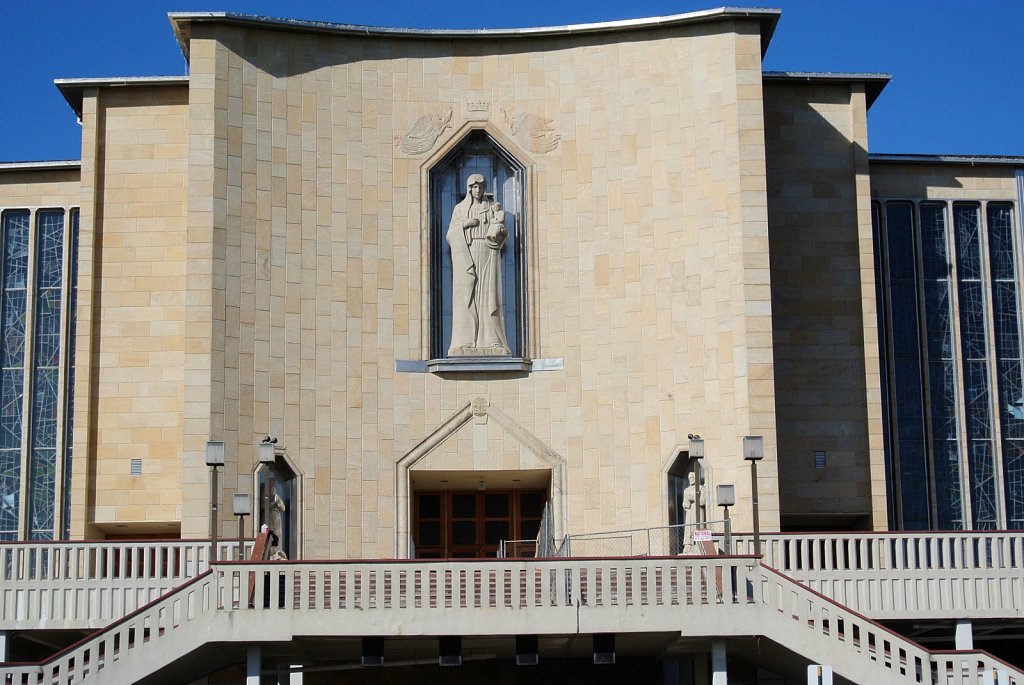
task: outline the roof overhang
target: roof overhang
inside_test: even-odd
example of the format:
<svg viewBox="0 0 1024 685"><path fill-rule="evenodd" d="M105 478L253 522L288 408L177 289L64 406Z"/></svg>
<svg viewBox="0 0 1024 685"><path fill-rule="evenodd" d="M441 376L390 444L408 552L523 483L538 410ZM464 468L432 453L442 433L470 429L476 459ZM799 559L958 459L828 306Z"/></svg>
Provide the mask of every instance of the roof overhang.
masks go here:
<svg viewBox="0 0 1024 685"><path fill-rule="evenodd" d="M171 12L168 16L184 56L189 60L189 45L194 25L206 23L223 24L251 28L349 36L423 40L463 40L487 38L515 39L650 30L727 20L750 19L760 22L762 56L767 48L781 14L780 9L722 7L714 9L658 17L569 25L531 28L487 29L417 29L378 27L275 18L224 12Z"/></svg>
<svg viewBox="0 0 1024 685"><path fill-rule="evenodd" d="M872 153L868 155L871 162L906 164L942 164L976 166L1007 166L1024 168L1024 156L950 155L926 154L906 154Z"/></svg>
<svg viewBox="0 0 1024 685"><path fill-rule="evenodd" d="M891 79L891 75L883 73L857 73L764 71L762 77L764 82L804 83L814 85L821 85L845 83L860 83L865 86L866 105L869 109Z"/></svg>
<svg viewBox="0 0 1024 685"><path fill-rule="evenodd" d="M81 169L81 162L78 160L56 160L52 161L32 161L10 162L0 162L0 172L46 171L77 170Z"/></svg>
<svg viewBox="0 0 1024 685"><path fill-rule="evenodd" d="M79 119L81 119L83 94L86 89L93 88L138 87L188 86L188 76L156 76L154 77L121 77L56 79L54 83Z"/></svg>

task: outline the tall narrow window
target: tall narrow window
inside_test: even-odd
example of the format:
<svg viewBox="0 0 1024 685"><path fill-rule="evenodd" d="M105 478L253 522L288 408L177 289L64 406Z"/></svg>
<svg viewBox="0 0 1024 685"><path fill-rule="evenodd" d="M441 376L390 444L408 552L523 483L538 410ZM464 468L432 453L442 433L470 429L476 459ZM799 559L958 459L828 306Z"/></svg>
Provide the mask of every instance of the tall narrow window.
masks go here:
<svg viewBox="0 0 1024 685"><path fill-rule="evenodd" d="M887 301L889 313L890 357L892 383L890 383L894 453L893 464L897 486L897 524L904 529L928 529L930 525L927 488L905 486L928 482L924 420L922 358L920 345L918 295L914 240L913 205L909 203L888 203L885 208L885 234L884 243L887 268Z"/></svg>
<svg viewBox="0 0 1024 685"><path fill-rule="evenodd" d="M874 264L876 276L875 283L875 291L877 306L877 322L879 334L879 363L882 370L881 379L881 399L884 455L886 499L890 504L888 514L888 525L890 529L898 529L901 525L897 509L898 476L895 467L895 449L892 443L892 402L891 398L892 384L890 369L890 355L891 341L888 333L889 329L890 312L886 296L889 281L883 254L883 235L882 206L880 202L872 202L872 213Z"/></svg>
<svg viewBox="0 0 1024 685"><path fill-rule="evenodd" d="M498 356L520 357L524 355L526 327L525 284L525 168L483 130L472 132L430 171L431 217L431 358Z"/></svg>
<svg viewBox="0 0 1024 685"><path fill-rule="evenodd" d="M1013 206L1007 203L990 203L986 208L989 242L989 254L994 316L993 329L995 344L997 379L999 391L999 416L1002 440L1004 487L1006 503L1006 527L1010 529L1024 529L1024 385L1022 381L1022 355L1020 333L1020 304L1018 292L1013 227Z"/></svg>
<svg viewBox="0 0 1024 685"><path fill-rule="evenodd" d="M925 312L925 331L928 377L932 477L935 506L935 523L939 529L962 529L963 525L958 418L958 391L955 355L953 341L953 317L946 224L946 205L941 203L924 203L919 207L922 278Z"/></svg>
<svg viewBox="0 0 1024 685"><path fill-rule="evenodd" d="M64 212L60 210L47 210L36 213L36 241L33 352L33 363L29 465L29 539L38 540L53 539L55 534L57 461L56 456L58 425L59 369L61 320L61 300L64 235Z"/></svg>
<svg viewBox="0 0 1024 685"><path fill-rule="evenodd" d="M0 318L3 327L0 333L0 540L14 540L19 538L21 503L20 499L25 350L29 247L29 226L30 216L28 211L12 211L4 214L2 219L3 259L0 276L2 295Z"/></svg>
<svg viewBox="0 0 1024 685"><path fill-rule="evenodd" d="M960 320L960 337L962 346L968 454L970 473L973 525L975 529L995 529L998 524L998 509L993 434L991 389L988 366L988 342L985 322L986 302L983 275L980 206L972 203L955 203L953 209Z"/></svg>

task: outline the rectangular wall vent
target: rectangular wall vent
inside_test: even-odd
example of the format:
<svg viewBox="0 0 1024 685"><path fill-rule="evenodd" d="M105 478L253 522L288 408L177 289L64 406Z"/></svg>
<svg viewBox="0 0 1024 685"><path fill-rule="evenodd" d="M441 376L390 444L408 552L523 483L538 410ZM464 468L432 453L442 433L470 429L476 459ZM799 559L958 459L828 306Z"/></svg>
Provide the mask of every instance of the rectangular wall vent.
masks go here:
<svg viewBox="0 0 1024 685"><path fill-rule="evenodd" d="M815 468L821 469L826 467L826 452L823 450L815 451L814 458Z"/></svg>
<svg viewBox="0 0 1024 685"><path fill-rule="evenodd" d="M142 474L142 460L139 458L132 458L130 465L130 473L134 476L138 476Z"/></svg>

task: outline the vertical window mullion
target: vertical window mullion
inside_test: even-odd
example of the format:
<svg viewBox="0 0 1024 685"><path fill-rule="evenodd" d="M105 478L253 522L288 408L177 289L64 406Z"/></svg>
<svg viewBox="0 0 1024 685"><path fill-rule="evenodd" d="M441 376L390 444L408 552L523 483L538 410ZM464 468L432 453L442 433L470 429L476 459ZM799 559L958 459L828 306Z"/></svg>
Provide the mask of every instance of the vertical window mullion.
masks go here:
<svg viewBox="0 0 1024 685"><path fill-rule="evenodd" d="M59 458L60 521L59 525L60 537L66 539L70 538L71 504L71 487L73 452L73 432L77 319L77 287L79 231L79 209L71 209L68 214L68 229L66 233L65 272L68 277L64 279L63 298L67 305L63 310L61 339L64 343L59 376L62 380L63 394L61 401L62 415L57 451Z"/></svg>
<svg viewBox="0 0 1024 685"><path fill-rule="evenodd" d="M936 512L937 508L935 475L933 462L936 448L932 416L932 402L933 392L931 380L932 357L929 342L928 318L926 293L930 285L925 272L925 258L920 217L920 205L914 202L911 222L914 248L914 266L915 270L919 340L919 353L921 362L922 416L924 435L924 463L927 487L926 491L927 507L927 527L933 530L936 526Z"/></svg>

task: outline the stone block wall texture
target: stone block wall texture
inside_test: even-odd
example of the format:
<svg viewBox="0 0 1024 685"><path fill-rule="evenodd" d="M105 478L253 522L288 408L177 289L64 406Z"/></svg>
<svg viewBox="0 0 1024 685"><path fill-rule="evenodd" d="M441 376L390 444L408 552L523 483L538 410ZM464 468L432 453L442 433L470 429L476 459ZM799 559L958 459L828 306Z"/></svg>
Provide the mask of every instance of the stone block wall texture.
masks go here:
<svg viewBox="0 0 1024 685"><path fill-rule="evenodd" d="M73 469L73 537L136 532L173 533L180 529L181 503L186 301L186 184L188 89L181 86L88 89L83 96L83 138L80 241L76 403L74 432L76 463L88 463L88 469ZM131 476L131 459L142 459L143 475Z"/></svg>
<svg viewBox="0 0 1024 685"><path fill-rule="evenodd" d="M871 528L875 519L885 524L884 474L875 317L870 214L866 183L858 182L866 172L866 110L862 86L854 84L816 85L773 82L765 86L765 120L768 167L768 195L780 488L782 525L797 529L810 523ZM827 467L815 469L815 451L825 450ZM875 491L883 494L881 501L872 501Z"/></svg>
<svg viewBox="0 0 1024 685"><path fill-rule="evenodd" d="M578 532L667 524L665 468L692 432L705 436L713 483L735 482L741 502L734 511L740 528L749 527L749 476L740 454L742 435L764 434L768 450L760 486L763 526L778 527L774 385L759 30L755 21L728 20L668 29L579 36L434 40L303 34L204 23L192 25L188 125L189 164L182 513L183 534L207 534L206 472L201 455L207 438L227 443L226 491L251 491L255 444L266 434L277 437L303 475L304 557L386 557L396 553L396 462L475 397L484 397L566 462L567 529ZM394 143L421 115L454 113L435 151L474 125L514 141L501 110L547 118L561 141L552 153L516 152L529 169L531 357L564 359L561 371L451 376L395 372L395 360L424 360L428 353L425 163L430 154L406 155ZM520 438L488 427L458 432L429 457L431 468L534 469L536 461ZM486 121L467 117L466 102L487 102Z"/></svg>
<svg viewBox="0 0 1024 685"><path fill-rule="evenodd" d="M0 209L49 208L75 207L79 203L79 172L78 168L62 169L37 168L33 169L0 170Z"/></svg>
<svg viewBox="0 0 1024 685"><path fill-rule="evenodd" d="M934 164L911 163L875 160L871 162L871 191L873 199L948 200L991 200L1017 202L1016 182L1013 167L1004 165Z"/></svg>

